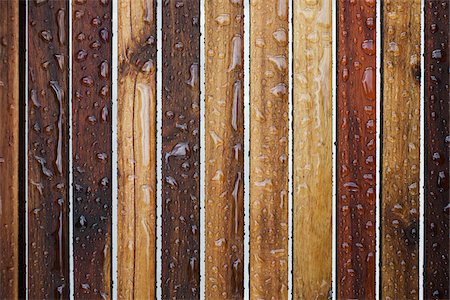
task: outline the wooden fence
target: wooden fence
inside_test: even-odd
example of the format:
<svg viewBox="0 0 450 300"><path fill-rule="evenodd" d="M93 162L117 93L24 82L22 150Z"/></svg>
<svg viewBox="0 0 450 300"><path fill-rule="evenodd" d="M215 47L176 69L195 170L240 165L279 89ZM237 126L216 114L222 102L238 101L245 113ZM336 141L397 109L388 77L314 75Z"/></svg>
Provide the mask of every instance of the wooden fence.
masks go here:
<svg viewBox="0 0 450 300"><path fill-rule="evenodd" d="M450 203L449 181L450 113L449 84L449 0L101 0L0 0L0 299L68 299L176 299L449 299Z"/></svg>

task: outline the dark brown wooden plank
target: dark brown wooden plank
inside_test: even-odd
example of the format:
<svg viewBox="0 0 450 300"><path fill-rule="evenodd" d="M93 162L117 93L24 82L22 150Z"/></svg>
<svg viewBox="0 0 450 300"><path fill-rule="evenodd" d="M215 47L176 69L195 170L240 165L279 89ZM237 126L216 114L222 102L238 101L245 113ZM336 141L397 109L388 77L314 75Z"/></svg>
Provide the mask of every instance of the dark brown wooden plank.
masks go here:
<svg viewBox="0 0 450 300"><path fill-rule="evenodd" d="M19 245L18 241L19 223L18 205L19 201L19 181L18 177L19 163L19 41L19 1L9 0L0 2L0 49L0 164L0 176L1 180L0 188L0 299L14 299L18 297L19 273Z"/></svg>
<svg viewBox="0 0 450 300"><path fill-rule="evenodd" d="M449 157L450 135L449 121L450 113L449 84L449 9L450 4L448 0L425 0L425 154L425 268L424 299L449 299L449 248L450 244L449 229L450 198L449 189Z"/></svg>
<svg viewBox="0 0 450 300"><path fill-rule="evenodd" d="M207 299L242 299L244 290L244 256L243 252L244 244L244 211L243 207L244 199L244 154L243 150L244 138L244 109L243 62L244 10L243 5L238 5L230 1L223 1L207 0L205 4L206 49L205 72L206 83L205 88L205 151L205 225L205 255L206 259L205 264L205 295Z"/></svg>
<svg viewBox="0 0 450 300"><path fill-rule="evenodd" d="M338 51L337 60L338 72L337 76L338 88L337 137L338 141L337 166L338 209L337 214L337 251L338 255L337 270L337 279L338 297L347 299L351 298L370 299L375 299L375 214L376 152L376 87L375 28L376 0L358 0L354 1L338 0Z"/></svg>
<svg viewBox="0 0 450 300"><path fill-rule="evenodd" d="M417 299L419 295L419 231L420 147L420 81L421 7L420 0L384 1L383 10L383 115L382 126L383 136L382 155L381 244L381 288L380 293L382 299Z"/></svg>
<svg viewBox="0 0 450 300"><path fill-rule="evenodd" d="M163 111L162 134L163 217L162 258L162 295L164 299L175 298L194 299L199 298L199 178L199 119L200 115L199 106L199 48L200 44L199 19L199 0L191 1L165 1L163 5L163 84L162 107Z"/></svg>
<svg viewBox="0 0 450 300"><path fill-rule="evenodd" d="M111 213L112 195L111 182L112 176L111 153L112 142L111 133L111 59L112 55L111 38L111 1L98 1L76 0L73 5L73 69L72 78L73 98L72 102L73 114L73 157L74 217L74 293L76 299L97 298L111 298Z"/></svg>
<svg viewBox="0 0 450 300"><path fill-rule="evenodd" d="M29 1L28 6L28 167L28 295L30 299L54 298L67 298L69 289L68 261L68 125L68 1Z"/></svg>

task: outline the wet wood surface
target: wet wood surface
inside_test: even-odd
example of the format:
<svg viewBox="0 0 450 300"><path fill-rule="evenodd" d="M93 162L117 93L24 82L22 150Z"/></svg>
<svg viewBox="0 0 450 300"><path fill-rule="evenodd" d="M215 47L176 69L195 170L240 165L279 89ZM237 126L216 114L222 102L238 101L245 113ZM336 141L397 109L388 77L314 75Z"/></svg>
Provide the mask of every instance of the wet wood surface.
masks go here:
<svg viewBox="0 0 450 300"><path fill-rule="evenodd" d="M270 298L277 299L287 299L288 295L288 149L288 79L288 1L284 0L272 1L253 0L250 9L251 28L250 41L250 109L250 133L251 137L250 150L250 291L250 297L254 299Z"/></svg>
<svg viewBox="0 0 450 300"><path fill-rule="evenodd" d="M338 49L337 60L337 79L338 83L337 98L338 109L337 114L337 219L337 298L354 298L375 299L375 238L376 150L376 43L375 39L376 33L375 26L376 0L362 0L354 1L340 0L338 4L337 21L337 45Z"/></svg>
<svg viewBox="0 0 450 300"><path fill-rule="evenodd" d="M205 209L206 261L205 276L206 280L205 293L206 298L213 299L225 298L230 299L241 299L243 295L243 276L244 272L243 243L243 223L244 219L243 198L244 187L243 182L244 167L243 160L243 118L243 96L244 92L243 79L243 43L244 13L242 4L226 1L220 2L209 0L205 2L206 35L205 48L206 55L205 68L206 87L205 122L205 160L206 168L205 183Z"/></svg>
<svg viewBox="0 0 450 300"><path fill-rule="evenodd" d="M143 0L133 1L120 0L118 4L118 48L119 52L118 65L118 186L118 299L151 299L155 297L155 249L156 171L156 68L156 2Z"/></svg>
<svg viewBox="0 0 450 300"><path fill-rule="evenodd" d="M420 32L421 8L419 0L409 1L386 1L383 6L383 113L382 182L382 189L381 214L382 218L381 239L381 297L393 299L417 299L419 295L419 233L420 147L420 49L421 39Z"/></svg>
<svg viewBox="0 0 450 300"><path fill-rule="evenodd" d="M18 177L19 163L19 41L19 1L0 1L0 19L4 21L0 25L0 67L0 105L3 109L0 109L0 177L2 181L0 185L0 225L2 229L0 235L0 299L14 299L18 297L19 287L19 202L19 181Z"/></svg>
<svg viewBox="0 0 450 300"><path fill-rule="evenodd" d="M74 259L74 295L76 299L95 299L111 297L111 221L112 191L111 185L112 175L111 153L112 148L111 107L111 60L112 56L111 37L111 1L74 1L73 6L72 42L73 66L72 80L73 156L73 204L74 210L73 214L74 226L73 231L74 239L73 243Z"/></svg>
<svg viewBox="0 0 450 300"><path fill-rule="evenodd" d="M28 229L28 297L32 299L55 298L67 298L69 289L68 220L68 111L68 1L46 2L33 1L28 4L28 139Z"/></svg>
<svg viewBox="0 0 450 300"><path fill-rule="evenodd" d="M425 7L425 136L425 250L424 299L446 299L450 298L449 289L449 249L450 245L449 228L449 213L450 209L449 198L449 152L450 135L449 120L450 116L449 71L449 21L450 3L447 1L425 0Z"/></svg>
<svg viewBox="0 0 450 300"><path fill-rule="evenodd" d="M293 249L293 285L294 299L326 299L331 291L332 269L332 117L332 67L331 34L332 2L328 0L319 2L312 2L303 0L295 3L293 8L294 16L293 22L294 38L294 90L293 111L294 118L293 133L294 141L293 150L294 186L293 195L294 199L293 222L294 226Z"/></svg>
<svg viewBox="0 0 450 300"><path fill-rule="evenodd" d="M199 80L200 40L200 4L198 0L192 1L170 1L165 3L162 8L163 20L162 28L163 32L162 53L163 57L162 108L163 117L162 126L162 225L162 297L166 299L171 298L198 299L200 284L200 231L199 206L200 188L199 184L200 174L200 134L199 130L200 116L200 84Z"/></svg>

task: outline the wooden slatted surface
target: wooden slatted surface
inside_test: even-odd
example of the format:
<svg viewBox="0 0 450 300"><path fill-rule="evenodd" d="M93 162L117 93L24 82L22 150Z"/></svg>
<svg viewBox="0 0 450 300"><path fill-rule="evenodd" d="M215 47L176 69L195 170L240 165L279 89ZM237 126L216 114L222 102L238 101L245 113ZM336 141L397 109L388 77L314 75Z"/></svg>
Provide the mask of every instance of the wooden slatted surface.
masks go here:
<svg viewBox="0 0 450 300"><path fill-rule="evenodd" d="M243 73L243 20L243 5L229 1L218 2L213 0L207 0L205 4L206 25L205 58L206 97L205 114L205 159L206 169L205 180L206 226L205 230L206 240L206 283L205 292L206 298L215 299L223 298L234 299L239 299L243 297L243 276L244 272L243 241L243 230L244 212L243 208L244 176L243 153L244 135L243 96L244 92Z"/></svg>
<svg viewBox="0 0 450 300"><path fill-rule="evenodd" d="M359 0L355 1L339 0L338 5L337 48L338 46L337 63L338 98L337 125L337 190L337 251L338 255L337 272L338 297L345 298L356 298L375 299L375 236L376 150L376 99L375 20L376 0Z"/></svg>
<svg viewBox="0 0 450 300"><path fill-rule="evenodd" d="M118 82L118 218L118 298L123 299L151 299L155 297L155 233L156 151L155 145L156 139L156 94L156 2L142 0L133 2L122 0L118 2L119 8L119 28L118 47L119 51Z"/></svg>
<svg viewBox="0 0 450 300"><path fill-rule="evenodd" d="M288 169L288 68L289 61L288 52L288 0L270 1L254 0L250 8L251 29L250 38L250 104L250 133L251 139L250 152L250 298L258 299L262 298L287 299L288 291Z"/></svg>
<svg viewBox="0 0 450 300"><path fill-rule="evenodd" d="M200 258L199 205L200 137L199 127L200 119L199 71L200 43L200 9L198 0L191 1L168 1L163 7L163 37L162 56L163 60L162 105L163 120L162 125L162 178L163 182L162 209L163 214L162 261L162 298L178 298L195 299L199 298L199 288L200 275L199 270Z"/></svg>
<svg viewBox="0 0 450 300"><path fill-rule="evenodd" d="M13 299L18 297L19 287L19 214L18 210L19 206L19 162L19 76L19 3L15 1L0 1L0 19L4 20L0 25L0 60L2 64L0 68L0 110L0 177L2 181L0 185L0 226L2 230L0 237L0 299Z"/></svg>
<svg viewBox="0 0 450 300"><path fill-rule="evenodd" d="M68 234L68 103L68 2L60 1L54 3L34 1L28 3L28 147L27 152L28 160L28 295L32 300L52 297L63 298L68 296L69 277Z"/></svg>
<svg viewBox="0 0 450 300"><path fill-rule="evenodd" d="M74 239L73 243L74 259L74 294L76 299L97 298L111 298L111 216L112 194L111 182L112 176L111 149L112 145L111 126L111 60L112 56L111 37L111 3L107 1L80 1L73 2L72 46L73 61L72 84L73 152L73 186L74 226L73 231Z"/></svg>
<svg viewBox="0 0 450 300"><path fill-rule="evenodd" d="M382 225L381 232L381 264L382 268L381 279L381 297L393 299L417 299L419 294L419 221L420 157L420 25L421 14L420 1L400 1L386 1L383 6L383 104L382 193L381 206Z"/></svg>
<svg viewBox="0 0 450 300"><path fill-rule="evenodd" d="M450 135L449 120L450 116L449 71L449 21L450 3L447 1L425 0L425 116L425 252L424 299L446 299L450 298L449 287L449 249L450 245L449 228L449 213L450 209L449 198L449 151Z"/></svg>
<svg viewBox="0 0 450 300"><path fill-rule="evenodd" d="M330 154L332 150L332 88L331 83L332 77L331 24L332 2L328 0L319 2L303 0L294 3L294 17L293 22L294 40L294 98L293 102L294 128L293 162L294 172L294 205L293 218L294 222L293 253L294 266L293 271L294 299L326 299L331 290L332 267L332 158Z"/></svg>

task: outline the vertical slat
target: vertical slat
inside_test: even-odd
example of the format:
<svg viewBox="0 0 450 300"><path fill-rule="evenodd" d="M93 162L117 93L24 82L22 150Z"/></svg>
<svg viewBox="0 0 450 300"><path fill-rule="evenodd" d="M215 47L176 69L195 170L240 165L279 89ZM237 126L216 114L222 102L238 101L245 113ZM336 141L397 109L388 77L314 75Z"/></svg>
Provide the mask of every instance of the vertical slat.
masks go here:
<svg viewBox="0 0 450 300"><path fill-rule="evenodd" d="M417 299L419 295L419 280L418 276L419 266L418 242L419 238L419 222L420 136L420 57L421 29L420 25L421 13L420 0L390 0L383 3L383 119L382 174L382 202L381 214L382 218L381 259L382 268L381 279L381 297L393 299Z"/></svg>
<svg viewBox="0 0 450 300"><path fill-rule="evenodd" d="M162 271L162 295L164 299L173 298L180 298L193 299L199 298L199 283L200 279L199 264L200 245L199 228L199 157L200 131L199 133L200 106L199 83L200 29L199 19L200 15L199 0L191 1L165 1L163 5L163 79L162 108L163 112L162 131L162 168L163 191L162 200L163 204Z"/></svg>
<svg viewBox="0 0 450 300"><path fill-rule="evenodd" d="M250 146L250 286L250 297L254 299L266 298L287 299L288 295L288 148L288 62L288 0L269 1L257 0L251 2L250 13L251 22L250 45L250 66L251 70L250 87L250 95L251 99L250 114L251 121L250 130L251 141Z"/></svg>
<svg viewBox="0 0 450 300"><path fill-rule="evenodd" d="M68 123L68 1L45 2L39 1L29 1L28 6L28 145L28 281L28 295L29 299L56 298L67 298L69 289L68 262Z"/></svg>
<svg viewBox="0 0 450 300"><path fill-rule="evenodd" d="M19 5L18 1L0 1L0 40L0 60L1 64L0 71L0 113L0 177L2 181L0 185L0 225L2 229L0 235L0 299L14 299L18 297L19 266L18 214L19 192L18 188L19 154Z"/></svg>
<svg viewBox="0 0 450 300"><path fill-rule="evenodd" d="M294 37L294 127L294 142L293 149L294 164L294 243L293 248L294 268L293 273L294 299L309 299L326 298L331 290L332 270L332 131L332 91L331 82L332 78L331 23L331 0L315 1L300 0L294 3L294 17L293 21Z"/></svg>
<svg viewBox="0 0 450 300"><path fill-rule="evenodd" d="M449 122L450 112L449 85L449 15L450 5L449 1L425 0L425 7L425 136L425 268L424 299L446 299L450 298L449 289L449 249L450 245L449 228L449 214L450 210L449 197L449 156L450 134Z"/></svg>
<svg viewBox="0 0 450 300"><path fill-rule="evenodd" d="M206 298L215 299L223 298L232 299L239 299L243 297L243 219L243 178L244 165L243 158L243 117L243 96L244 92L243 81L243 22L244 18L243 6L239 1L235 3L228 1L219 2L212 0L207 0L205 4L206 32L205 50L206 54L206 73L205 136L206 146L205 155L206 173L205 177L206 227Z"/></svg>
<svg viewBox="0 0 450 300"><path fill-rule="evenodd" d="M112 177L111 150L112 146L111 129L111 51L111 1L97 1L75 0L73 4L72 44L73 64L72 82L73 96L72 104L73 112L72 119L73 147L74 227L74 294L76 299L95 298L109 298L111 294L111 212L112 198L111 181Z"/></svg>
<svg viewBox="0 0 450 300"><path fill-rule="evenodd" d="M119 299L153 299L155 295L155 214L156 168L155 151L156 131L156 72L156 2L152 0L142 0L136 1L120 0L118 4L119 23L118 40L119 63L118 70L118 183L118 295Z"/></svg>
<svg viewBox="0 0 450 300"><path fill-rule="evenodd" d="M375 28L376 0L339 0L338 5L338 52L337 61L338 71L337 75L338 87L337 137L338 143L337 152L337 201L338 205L337 218L337 249L338 257L337 274L338 298L354 298L375 299L375 224L376 164L376 81Z"/></svg>

